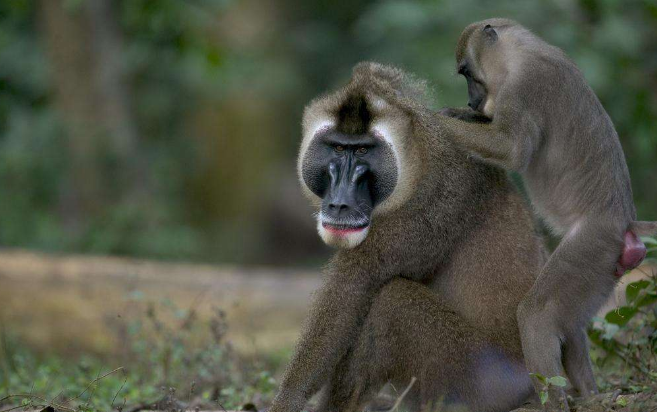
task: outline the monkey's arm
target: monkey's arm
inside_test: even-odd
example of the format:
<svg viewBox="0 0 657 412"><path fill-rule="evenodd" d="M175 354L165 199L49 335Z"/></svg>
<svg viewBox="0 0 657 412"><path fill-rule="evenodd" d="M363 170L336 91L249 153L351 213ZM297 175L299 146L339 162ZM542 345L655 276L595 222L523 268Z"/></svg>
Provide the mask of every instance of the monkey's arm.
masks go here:
<svg viewBox="0 0 657 412"><path fill-rule="evenodd" d="M336 273L328 273L325 283L316 294L310 313L307 318L293 357L285 372L280 389L269 412L294 412L301 411L310 397L325 383L339 361L346 353L350 345L354 340L369 309L374 291L383 286L388 279L367 274L353 273Z"/></svg>
<svg viewBox="0 0 657 412"><path fill-rule="evenodd" d="M491 164L511 170L522 172L527 166L540 138L540 130L538 126L528 114L516 113L511 114L497 113L491 123L472 123L450 117L438 115L437 120L441 128L447 132L447 137L475 156Z"/></svg>
<svg viewBox="0 0 657 412"><path fill-rule="evenodd" d="M441 109L437 112L444 116L450 117L464 121L468 122L479 123L490 123L492 119L468 107L448 108L449 107Z"/></svg>
<svg viewBox="0 0 657 412"><path fill-rule="evenodd" d="M457 117L465 117L470 121L474 116L466 114L467 109L453 108L446 114L429 110L414 99L391 91L386 84L375 84L375 90L387 99L410 114L421 114L421 118L430 118L437 123L438 129L446 132L446 136L462 148L479 158L496 166L520 172L526 168L540 139L540 129L528 112L522 112L511 107L499 108L490 122L473 122L461 120ZM452 113L457 116L451 118Z"/></svg>

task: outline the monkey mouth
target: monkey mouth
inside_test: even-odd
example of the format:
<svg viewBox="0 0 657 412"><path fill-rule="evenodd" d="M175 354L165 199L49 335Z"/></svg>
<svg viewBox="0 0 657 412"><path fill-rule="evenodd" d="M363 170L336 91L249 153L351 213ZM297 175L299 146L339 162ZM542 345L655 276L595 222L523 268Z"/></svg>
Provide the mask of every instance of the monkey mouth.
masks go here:
<svg viewBox="0 0 657 412"><path fill-rule="evenodd" d="M369 226L369 222L366 222L354 225L350 224L339 224L323 222L322 224L323 228L330 232L334 234L341 235L345 235L359 232L365 230Z"/></svg>
<svg viewBox="0 0 657 412"><path fill-rule="evenodd" d="M360 232L368 228L370 223L369 219L363 218L354 218L334 219L321 213L320 219L322 227L328 232L335 235L339 235L343 236Z"/></svg>
<svg viewBox="0 0 657 412"><path fill-rule="evenodd" d="M370 225L370 219L365 216L352 216L341 218L333 218L320 212L318 216L317 223L319 235L327 245L343 249L350 249L355 247L362 243L369 233Z"/></svg>

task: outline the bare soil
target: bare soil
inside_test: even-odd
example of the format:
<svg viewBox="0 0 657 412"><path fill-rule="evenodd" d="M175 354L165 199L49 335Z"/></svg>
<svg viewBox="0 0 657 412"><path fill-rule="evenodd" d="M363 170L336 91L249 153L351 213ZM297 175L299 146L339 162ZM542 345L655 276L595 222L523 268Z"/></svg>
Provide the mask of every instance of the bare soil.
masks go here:
<svg viewBox="0 0 657 412"><path fill-rule="evenodd" d="M251 268L178 263L167 263L110 257L72 256L60 256L18 250L0 252L0 325L33 347L63 354L85 352L104 354L111 352L116 343L111 329L113 322L128 314L136 299L157 302L167 298L181 308L194 307L200 316L210 316L213 306L226 310L229 324L229 338L238 350L243 353L268 352L292 348L296 338L312 292L321 283L318 272L291 269Z"/></svg>

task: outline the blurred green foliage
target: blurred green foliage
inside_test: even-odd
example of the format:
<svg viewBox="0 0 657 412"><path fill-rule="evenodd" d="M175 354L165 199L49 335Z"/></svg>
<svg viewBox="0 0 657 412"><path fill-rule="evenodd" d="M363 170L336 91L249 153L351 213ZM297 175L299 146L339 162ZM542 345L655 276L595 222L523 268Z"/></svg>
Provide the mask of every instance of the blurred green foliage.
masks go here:
<svg viewBox="0 0 657 412"><path fill-rule="evenodd" d="M216 410L238 410L243 404L254 403L261 408L272 399L277 382L267 370L278 367L275 359L244 358L237 355L225 337L227 326L224 312L217 309L210 320L200 320L194 308L184 309L167 300L155 303L141 300L139 294L133 294L132 300L141 308L136 314L118 325L116 338L118 353L109 359L83 355L76 359L65 359L51 353L41 356L28 349L18 341L4 334L0 338L0 410L7 411L22 405L32 409L40 409L50 404L58 411L73 411L148 410L153 409L170 411L207 409Z"/></svg>
<svg viewBox="0 0 657 412"><path fill-rule="evenodd" d="M66 36L44 23L58 18L44 0L4 0L0 4L0 245L57 251L107 253L149 257L256 263L303 264L325 253L314 235L309 213L296 186L294 160L299 139L299 122L304 104L314 96L345 81L357 61L374 60L401 66L431 81L438 106L461 105L467 100L464 81L454 75L453 47L464 25L493 15L514 18L565 50L580 66L617 126L629 164L640 219L657 219L657 136L657 0L435 1L320 1L316 2L236 0L121 0L110 2L115 12L103 19L112 19L121 40L110 61L119 61L132 127L136 132L135 149L126 156L110 148L123 137L116 132L106 140L89 138L94 155L85 156L71 124L71 100L88 76L71 64L57 65L56 56L68 56L61 50L78 42L92 55L96 49L85 46L86 32L97 23L82 25L79 34ZM104 0L51 0L73 17L83 19L88 4ZM90 207L74 207L82 190L80 177L93 177ZM62 82L69 68L79 85ZM92 113L96 104L82 104Z"/></svg>
<svg viewBox="0 0 657 412"><path fill-rule="evenodd" d="M601 391L609 391L622 388L624 392L636 393L641 392L650 394L652 399L657 399L657 318L657 275L654 270L643 279L627 284L625 291L625 300L624 304L606 313L604 318L595 317L589 328L588 335L594 346L591 352L602 383ZM657 240L653 238L642 238L648 247L648 256L646 261L653 265L657 264Z"/></svg>

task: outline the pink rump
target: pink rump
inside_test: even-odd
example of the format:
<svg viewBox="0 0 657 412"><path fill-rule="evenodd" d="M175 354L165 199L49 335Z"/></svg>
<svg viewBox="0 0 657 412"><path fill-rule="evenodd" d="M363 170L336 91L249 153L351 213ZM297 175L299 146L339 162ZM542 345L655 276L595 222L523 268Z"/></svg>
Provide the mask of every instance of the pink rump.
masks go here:
<svg viewBox="0 0 657 412"><path fill-rule="evenodd" d="M616 272L616 276L620 277L627 271L636 268L643 261L646 256L646 247L636 234L631 231L626 231L624 239L624 245L622 253L617 263Z"/></svg>

